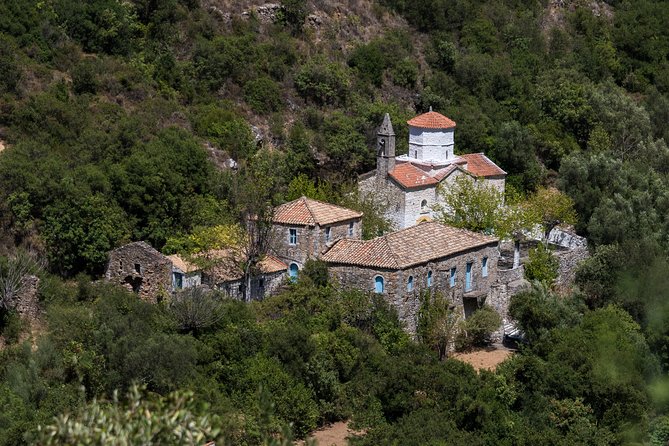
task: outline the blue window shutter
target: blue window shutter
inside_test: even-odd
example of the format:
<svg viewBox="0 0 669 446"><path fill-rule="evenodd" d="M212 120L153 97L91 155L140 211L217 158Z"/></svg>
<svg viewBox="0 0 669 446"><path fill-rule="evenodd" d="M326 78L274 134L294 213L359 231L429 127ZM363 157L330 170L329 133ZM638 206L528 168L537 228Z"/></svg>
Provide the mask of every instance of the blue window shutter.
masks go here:
<svg viewBox="0 0 669 446"><path fill-rule="evenodd" d="M379 276L378 275L375 279L375 292L378 293L383 293L384 291L384 281L383 277Z"/></svg>

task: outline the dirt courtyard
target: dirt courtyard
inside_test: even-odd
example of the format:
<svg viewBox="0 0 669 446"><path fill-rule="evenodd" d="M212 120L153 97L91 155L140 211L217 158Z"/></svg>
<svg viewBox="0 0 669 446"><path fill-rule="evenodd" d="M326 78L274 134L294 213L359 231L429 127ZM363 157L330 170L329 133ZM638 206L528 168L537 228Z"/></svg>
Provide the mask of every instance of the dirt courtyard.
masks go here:
<svg viewBox="0 0 669 446"><path fill-rule="evenodd" d="M497 344L485 349L463 353L456 353L451 356L453 358L467 363L473 366L477 370L484 369L493 370L502 362L512 355L514 351Z"/></svg>

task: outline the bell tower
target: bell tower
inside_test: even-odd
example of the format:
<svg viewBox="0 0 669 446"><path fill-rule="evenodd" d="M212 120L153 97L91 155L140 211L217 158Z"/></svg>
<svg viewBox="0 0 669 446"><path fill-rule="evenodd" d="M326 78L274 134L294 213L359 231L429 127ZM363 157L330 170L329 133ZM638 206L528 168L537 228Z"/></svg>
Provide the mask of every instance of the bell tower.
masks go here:
<svg viewBox="0 0 669 446"><path fill-rule="evenodd" d="M387 112L377 133L377 178L385 180L389 172L393 170L395 166L395 134L391 122L389 114Z"/></svg>

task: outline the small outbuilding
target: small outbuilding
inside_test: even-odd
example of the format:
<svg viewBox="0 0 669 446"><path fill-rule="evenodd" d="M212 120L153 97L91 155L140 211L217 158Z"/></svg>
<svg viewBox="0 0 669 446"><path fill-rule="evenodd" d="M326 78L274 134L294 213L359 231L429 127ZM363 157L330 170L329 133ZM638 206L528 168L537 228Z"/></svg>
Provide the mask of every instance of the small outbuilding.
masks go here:
<svg viewBox="0 0 669 446"><path fill-rule="evenodd" d="M171 261L164 255L142 240L124 245L111 251L109 255L109 261L105 275L106 280L119 284L136 293L144 300L156 303L162 295L166 295L172 291L172 278L173 266Z"/></svg>

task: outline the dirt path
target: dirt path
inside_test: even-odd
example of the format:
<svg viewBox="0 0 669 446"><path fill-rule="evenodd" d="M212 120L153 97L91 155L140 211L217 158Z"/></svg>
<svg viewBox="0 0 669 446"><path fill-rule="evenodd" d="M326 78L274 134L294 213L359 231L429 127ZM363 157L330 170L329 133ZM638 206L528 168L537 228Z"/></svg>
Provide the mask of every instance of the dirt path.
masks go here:
<svg viewBox="0 0 669 446"><path fill-rule="evenodd" d="M512 355L513 351L506 348L500 345L495 345L486 349L464 353L455 353L452 358L465 362L473 366L477 370L484 369L493 370L502 362Z"/></svg>
<svg viewBox="0 0 669 446"><path fill-rule="evenodd" d="M342 421L324 427L314 432L309 436L309 440L315 440L317 445L318 446L347 446L348 444L347 437L361 433L348 428L348 422ZM295 443L296 446L304 446L306 442L300 441Z"/></svg>

